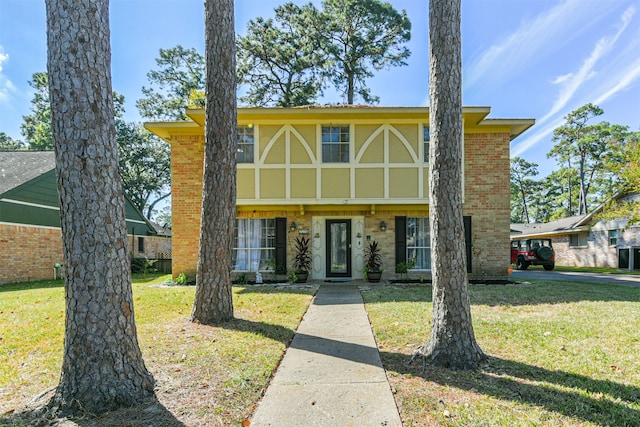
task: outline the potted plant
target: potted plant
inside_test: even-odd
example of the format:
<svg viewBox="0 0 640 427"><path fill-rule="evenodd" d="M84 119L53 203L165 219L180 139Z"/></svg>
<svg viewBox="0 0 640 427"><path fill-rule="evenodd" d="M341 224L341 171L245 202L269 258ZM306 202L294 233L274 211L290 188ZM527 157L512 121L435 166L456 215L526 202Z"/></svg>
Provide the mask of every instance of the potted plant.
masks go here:
<svg viewBox="0 0 640 427"><path fill-rule="evenodd" d="M297 278L297 282L302 283L306 282L310 270L312 266L312 261L310 241L308 238L302 237L296 237L295 242L295 253L293 261L293 266L295 269L295 274Z"/></svg>
<svg viewBox="0 0 640 427"><path fill-rule="evenodd" d="M381 278L382 272L381 265L382 267L382 259L378 242L374 240L370 242L368 246L365 250L365 262L364 271L367 281L375 283L379 282Z"/></svg>

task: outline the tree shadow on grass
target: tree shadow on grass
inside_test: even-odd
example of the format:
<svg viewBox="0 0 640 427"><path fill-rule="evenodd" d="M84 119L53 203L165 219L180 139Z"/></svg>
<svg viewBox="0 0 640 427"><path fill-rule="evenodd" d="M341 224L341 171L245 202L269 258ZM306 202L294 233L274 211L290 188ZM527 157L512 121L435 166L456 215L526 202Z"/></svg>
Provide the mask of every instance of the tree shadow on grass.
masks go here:
<svg viewBox="0 0 640 427"><path fill-rule="evenodd" d="M489 357L487 364L477 371L454 371L427 365L424 370L418 359L411 365L407 365L408 355L399 353L380 352L386 370L405 375L409 374L442 385L479 393L499 399L543 407L547 410L602 426L640 426L640 410L633 408L640 399L640 387L627 385L607 380L598 380L568 372L551 370L504 359Z"/></svg>
<svg viewBox="0 0 640 427"><path fill-rule="evenodd" d="M25 282L4 284L0 284L0 293L31 290L37 289L56 288L60 288L64 287L64 280L59 279L57 280L49 280L29 282Z"/></svg>
<svg viewBox="0 0 640 427"><path fill-rule="evenodd" d="M0 426L46 426L53 427L57 426L64 427L103 427L144 426L185 427L184 423L177 419L174 414L154 397L140 404L99 415L88 414L77 417L56 418L43 412L42 407L26 408L20 409L14 413L0 416Z"/></svg>
<svg viewBox="0 0 640 427"><path fill-rule="evenodd" d="M280 293L289 294L297 294L314 295L320 285L313 283L298 284L278 283L279 284L242 285L242 289L237 292L239 294L276 294ZM241 285L234 284L234 287Z"/></svg>
<svg viewBox="0 0 640 427"><path fill-rule="evenodd" d="M220 325L222 328L261 335L269 339L280 342L288 346L291 342L296 331L280 325L254 321L239 318L235 318Z"/></svg>
<svg viewBox="0 0 640 427"><path fill-rule="evenodd" d="M513 285L469 285L470 301L472 305L503 306L513 306L547 304L557 304L586 301L607 301L640 302L640 290L634 288L593 283L565 282L536 282L532 283L521 283ZM432 302L432 285L391 285L367 289L362 289L362 293L367 303L411 301L422 302Z"/></svg>

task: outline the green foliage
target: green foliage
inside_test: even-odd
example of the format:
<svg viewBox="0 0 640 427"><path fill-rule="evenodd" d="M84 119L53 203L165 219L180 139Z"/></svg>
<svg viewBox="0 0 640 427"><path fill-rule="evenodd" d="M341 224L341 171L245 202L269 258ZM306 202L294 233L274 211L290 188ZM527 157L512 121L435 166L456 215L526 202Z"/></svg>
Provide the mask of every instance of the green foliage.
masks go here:
<svg viewBox="0 0 640 427"><path fill-rule="evenodd" d="M156 63L159 69L150 71L147 75L149 87L143 86L142 91L145 97L135 102L142 117L152 120L187 120L185 110L194 91L205 91L205 64L204 57L193 48L186 49L178 45L169 49L160 49ZM196 99L204 102L204 97Z"/></svg>
<svg viewBox="0 0 640 427"><path fill-rule="evenodd" d="M405 61L410 55L410 51L405 45L411 38L411 24L404 10L398 13L390 3L377 0L323 0L323 12L317 15L315 26L324 50L329 58L325 71L326 75L345 96L348 104L353 104L356 94L366 103L377 103L379 98L371 94L366 84L366 79L373 76L371 69L379 70L393 66L407 65Z"/></svg>
<svg viewBox="0 0 640 427"><path fill-rule="evenodd" d="M156 259L150 259L146 257L141 258L133 258L131 261L131 272L135 274L136 273L142 273L145 278L147 273L155 272L158 270L154 266L158 260Z"/></svg>
<svg viewBox="0 0 640 427"><path fill-rule="evenodd" d="M123 191L140 211L144 213L147 218L151 217L157 204L171 195L170 146L163 141L153 135L142 126L134 123L127 123L122 119L116 119L116 134L118 145L119 163L123 184Z"/></svg>
<svg viewBox="0 0 640 427"><path fill-rule="evenodd" d="M557 143L547 155L556 159L558 163L569 170L574 170L578 178L578 187L574 189L569 180L569 193L578 192L578 203L577 210L571 203L568 207L569 215L582 214L588 213L594 205L601 203L611 192L615 188L616 178L613 166L621 161L626 142L630 135L628 127L619 125L613 125L607 122L601 122L597 124L590 124L591 120L598 116L603 114L603 109L593 104L587 104L565 116L566 123L554 130L553 141Z"/></svg>
<svg viewBox="0 0 640 427"><path fill-rule="evenodd" d="M241 100L251 105L262 106L270 105L285 106L303 105L313 102L322 92L325 79L331 81L339 92L343 92L347 104L353 104L355 97L360 97L366 103L378 103L378 98L370 93L365 81L373 75L372 69L379 70L393 66L405 65L410 52L404 44L410 40L411 24L405 11L398 12L389 3L376 0L325 0L320 11L311 3L301 7L290 2L276 8L274 20L259 18L249 23L247 35L237 40L239 82L249 86L247 93Z"/></svg>
<svg viewBox="0 0 640 427"><path fill-rule="evenodd" d="M622 192L640 194L640 132L635 132L630 134L622 156L623 160L614 166L614 171L620 175ZM623 197L619 198L617 197L612 199L602 212L597 215L597 219L606 220L612 220L622 218L629 218L628 225L640 224L640 201L636 200L629 200Z"/></svg>
<svg viewBox="0 0 640 427"><path fill-rule="evenodd" d="M311 270L312 264L311 248L310 239L305 237L296 237L294 244L295 246L295 253L293 261L293 267L298 271L305 271L307 272Z"/></svg>
<svg viewBox="0 0 640 427"><path fill-rule="evenodd" d="M382 265L382 258L380 249L379 245L377 241L373 240L368 245L365 249L365 256L364 260L365 268L367 272L379 272Z"/></svg>
<svg viewBox="0 0 640 427"><path fill-rule="evenodd" d="M249 283L249 279L247 274L245 273L241 273L237 276L236 283L243 286L248 284Z"/></svg>
<svg viewBox="0 0 640 427"><path fill-rule="evenodd" d="M415 267L417 260L414 256L414 258L412 258L406 262L402 262L397 264L396 267L396 272L400 275L400 279L403 280L407 280L408 278L408 271L415 268Z"/></svg>
<svg viewBox="0 0 640 427"><path fill-rule="evenodd" d="M292 270L288 272L288 282L292 284L295 284L298 280L298 278L295 271L293 270Z"/></svg>
<svg viewBox="0 0 640 427"><path fill-rule="evenodd" d="M49 96L48 75L46 72L38 72L33 74L32 79L28 83L35 90L33 98L31 102L32 106L32 113L23 117L24 122L21 126L21 131L30 150L53 150L53 142L51 130L51 113Z"/></svg>
<svg viewBox="0 0 640 427"><path fill-rule="evenodd" d="M266 20L260 17L249 21L246 35L238 37L237 43L238 63L238 83L248 85L247 93L238 100L251 106L273 106L288 107L312 104L322 92L322 79L321 75L325 59L318 40L311 24L311 19L318 13L312 3L300 7L291 2L275 8L275 18Z"/></svg>
<svg viewBox="0 0 640 427"><path fill-rule="evenodd" d="M538 189L539 183L531 178L538 175L537 164L529 162L524 159L519 157L511 158L510 176L511 174L511 221L517 223L527 223L531 222L529 208Z"/></svg>
<svg viewBox="0 0 640 427"><path fill-rule="evenodd" d="M185 273L181 273L177 276L176 280L176 284L181 285L186 285L188 281L188 279Z"/></svg>
<svg viewBox="0 0 640 427"><path fill-rule="evenodd" d="M23 149L24 145L22 141L12 139L10 136L3 132L0 132L0 151L15 151Z"/></svg>

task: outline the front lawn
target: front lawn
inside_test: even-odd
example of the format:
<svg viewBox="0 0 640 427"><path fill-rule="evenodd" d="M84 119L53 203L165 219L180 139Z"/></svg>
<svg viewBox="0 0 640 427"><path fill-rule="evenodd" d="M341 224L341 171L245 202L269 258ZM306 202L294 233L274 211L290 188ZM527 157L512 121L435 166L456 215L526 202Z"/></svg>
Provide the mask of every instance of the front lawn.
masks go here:
<svg viewBox="0 0 640 427"><path fill-rule="evenodd" d="M431 286L402 286L362 291L380 350L405 426L640 426L640 289L614 286L568 282L532 281L534 283L503 286L471 285L470 294L475 333L480 346L489 357L488 362L477 372L455 372L429 366L423 373L421 363L406 364L418 346L428 340L432 317Z"/></svg>
<svg viewBox="0 0 640 427"><path fill-rule="evenodd" d="M220 327L197 325L188 321L193 303L195 287L158 286L170 276L138 277L133 284L135 310L140 344L146 364L156 381L157 404L83 420L81 426L137 425L188 426L239 425L250 416L268 383L312 298L315 289L289 286L263 286L233 287L235 319ZM64 289L62 281L45 281L0 286L0 425L10 424L23 425L21 421L10 420L11 412L58 382L62 357L64 326Z"/></svg>

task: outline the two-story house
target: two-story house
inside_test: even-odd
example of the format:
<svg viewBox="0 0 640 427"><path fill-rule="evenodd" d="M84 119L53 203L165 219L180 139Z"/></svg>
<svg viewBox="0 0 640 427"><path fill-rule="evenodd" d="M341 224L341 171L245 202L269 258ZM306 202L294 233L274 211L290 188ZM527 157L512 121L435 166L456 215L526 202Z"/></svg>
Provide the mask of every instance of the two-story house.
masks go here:
<svg viewBox="0 0 640 427"><path fill-rule="evenodd" d="M266 269L274 261L280 270L291 269L292 245L295 236L311 238L313 255L312 279L362 278L364 250L369 241L376 240L381 245L386 277L393 275L398 263L415 258L415 272L428 277L431 269L428 187L429 110L425 107L310 106L294 108L238 108L237 224L233 271L249 273ZM487 119L490 107L464 107L464 186L459 191L463 191L469 277L506 277L508 268L509 228L510 142L535 123L533 119ZM173 229L173 273L195 277L198 253L204 150L204 109L194 109L187 112L192 121L147 123L146 127L171 144Z"/></svg>

